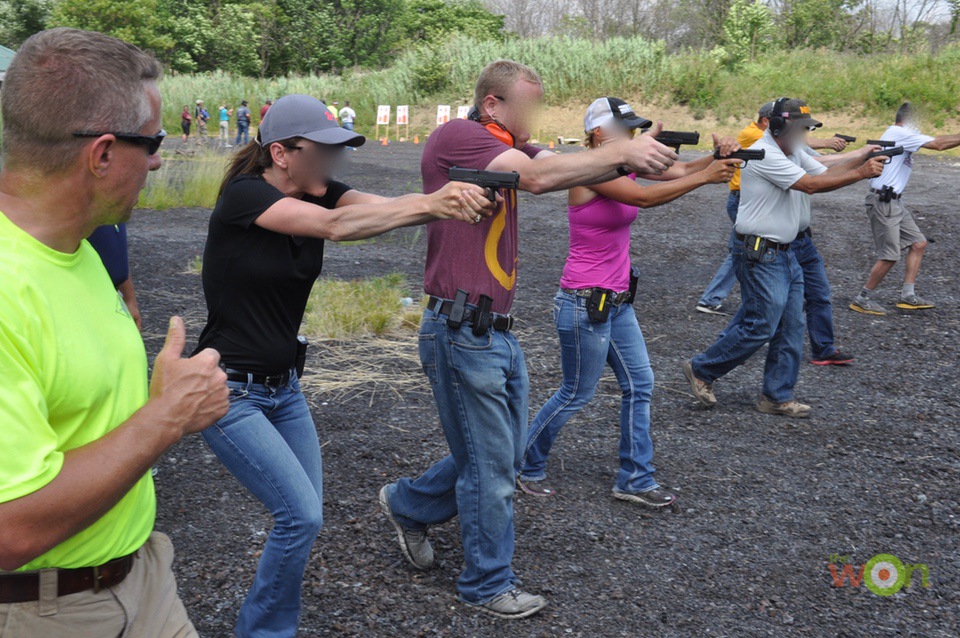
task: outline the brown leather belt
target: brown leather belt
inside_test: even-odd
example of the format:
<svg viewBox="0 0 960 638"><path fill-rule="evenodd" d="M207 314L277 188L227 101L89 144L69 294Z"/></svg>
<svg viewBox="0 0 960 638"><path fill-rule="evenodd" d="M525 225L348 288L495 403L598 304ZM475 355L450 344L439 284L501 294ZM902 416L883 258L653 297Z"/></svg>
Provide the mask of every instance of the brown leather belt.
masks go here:
<svg viewBox="0 0 960 638"><path fill-rule="evenodd" d="M92 589L98 592L102 589L117 586L125 579L132 569L137 552L110 561L99 566L69 569L57 569L57 596L64 596ZM40 597L40 572L36 571L22 572L0 573L0 604L19 603L37 601Z"/></svg>

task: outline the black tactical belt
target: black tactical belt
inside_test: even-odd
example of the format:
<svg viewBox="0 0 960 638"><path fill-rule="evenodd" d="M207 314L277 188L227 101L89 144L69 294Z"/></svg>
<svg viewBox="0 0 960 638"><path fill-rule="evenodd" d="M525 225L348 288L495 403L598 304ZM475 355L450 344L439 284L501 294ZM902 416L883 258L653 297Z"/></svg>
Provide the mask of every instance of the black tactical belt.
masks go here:
<svg viewBox="0 0 960 638"><path fill-rule="evenodd" d="M618 306L629 301L631 294L629 290L621 292L613 293L609 298L610 305ZM580 297L589 298L596 289L595 288L571 289L561 288L562 292Z"/></svg>
<svg viewBox="0 0 960 638"><path fill-rule="evenodd" d="M763 241L767 248L772 248L781 251L788 251L790 248L790 243L778 243L770 239L760 237ZM742 242L746 242L747 236L739 233L735 233L736 239Z"/></svg>
<svg viewBox="0 0 960 638"><path fill-rule="evenodd" d="M899 200L902 196L903 193L895 193L892 188L884 189L880 189L870 188L870 192L890 198L886 201L893 200Z"/></svg>
<svg viewBox="0 0 960 638"><path fill-rule="evenodd" d="M454 306L454 301L431 296L426 307L431 311L437 314L450 316ZM506 332L512 329L514 321L512 316L494 313L492 313L492 320L490 325L494 330ZM475 317L475 309L470 307L463 307L463 314L462 323L473 324Z"/></svg>

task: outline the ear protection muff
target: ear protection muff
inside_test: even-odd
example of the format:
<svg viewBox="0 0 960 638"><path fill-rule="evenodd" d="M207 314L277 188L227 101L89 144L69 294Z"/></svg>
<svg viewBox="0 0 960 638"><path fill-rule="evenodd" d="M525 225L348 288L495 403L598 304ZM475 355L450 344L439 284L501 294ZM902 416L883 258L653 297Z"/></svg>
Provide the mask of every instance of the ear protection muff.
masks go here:
<svg viewBox="0 0 960 638"><path fill-rule="evenodd" d="M785 103L790 99L786 97L781 97L775 101L772 114L769 120L769 128L772 136L776 138L780 136L787 127L787 119L783 116Z"/></svg>
<svg viewBox="0 0 960 638"><path fill-rule="evenodd" d="M468 113L467 119L480 123L497 139L507 145L512 147L516 147L516 141L513 135L498 120L486 115L482 115L475 105Z"/></svg>

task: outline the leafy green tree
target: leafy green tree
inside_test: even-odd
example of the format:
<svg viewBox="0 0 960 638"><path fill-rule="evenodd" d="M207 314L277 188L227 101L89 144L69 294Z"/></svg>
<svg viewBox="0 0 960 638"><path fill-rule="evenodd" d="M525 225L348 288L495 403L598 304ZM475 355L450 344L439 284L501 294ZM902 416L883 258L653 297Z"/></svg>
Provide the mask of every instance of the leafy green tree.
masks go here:
<svg viewBox="0 0 960 638"><path fill-rule="evenodd" d="M478 40L498 40L503 38L504 17L490 12L477 0L454 1L450 2L443 0L408 0L402 19L403 36L409 41L434 43L444 40L454 33L460 33Z"/></svg>
<svg viewBox="0 0 960 638"><path fill-rule="evenodd" d="M714 56L729 67L736 67L746 61L752 61L761 53L772 48L774 44L775 27L772 14L768 6L757 0L734 0L723 23L723 45L714 50Z"/></svg>
<svg viewBox="0 0 960 638"><path fill-rule="evenodd" d="M161 58L176 46L176 42L167 29L160 13L158 0L138 0L134 2L127 0L60 0L53 9L49 26L66 26L102 32L153 51Z"/></svg>
<svg viewBox="0 0 960 638"><path fill-rule="evenodd" d="M53 0L1 0L0 5L0 44L15 49L29 36L41 30L45 29L50 18Z"/></svg>
<svg viewBox="0 0 960 638"><path fill-rule="evenodd" d="M839 50L843 50L852 46L852 33L853 11L861 4L861 0L793 0L783 6L780 19L782 24L783 44L786 48L829 48Z"/></svg>

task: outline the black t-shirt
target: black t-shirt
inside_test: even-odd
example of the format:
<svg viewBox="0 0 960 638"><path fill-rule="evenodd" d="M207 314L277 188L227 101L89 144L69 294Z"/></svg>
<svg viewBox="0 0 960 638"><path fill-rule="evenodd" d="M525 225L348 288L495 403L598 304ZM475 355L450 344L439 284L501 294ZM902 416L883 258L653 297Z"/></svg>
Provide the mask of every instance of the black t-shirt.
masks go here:
<svg viewBox="0 0 960 638"><path fill-rule="evenodd" d="M212 213L203 257L202 280L208 312L207 323L199 339L197 351L209 347L216 349L226 367L256 374L272 375L282 373L295 365L296 339L311 289L322 268L324 243L322 239L296 237L267 230L254 223L257 218L285 195L258 175L239 175L228 184ZM303 200L331 209L351 187L332 180L323 198L304 196Z"/></svg>

